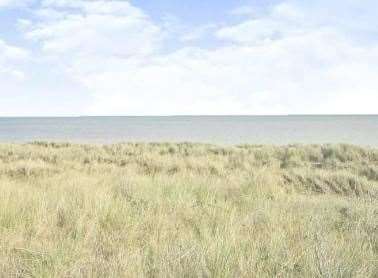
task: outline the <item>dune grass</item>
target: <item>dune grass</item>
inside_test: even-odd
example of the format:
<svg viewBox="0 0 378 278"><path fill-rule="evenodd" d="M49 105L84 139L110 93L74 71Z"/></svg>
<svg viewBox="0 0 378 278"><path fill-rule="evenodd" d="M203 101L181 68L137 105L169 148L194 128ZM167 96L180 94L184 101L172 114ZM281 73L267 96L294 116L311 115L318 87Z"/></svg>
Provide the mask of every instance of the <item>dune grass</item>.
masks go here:
<svg viewBox="0 0 378 278"><path fill-rule="evenodd" d="M223 147L199 144L121 144L100 146L36 142L29 144L0 144L0 277L378 277L378 150L345 145L241 146Z"/></svg>

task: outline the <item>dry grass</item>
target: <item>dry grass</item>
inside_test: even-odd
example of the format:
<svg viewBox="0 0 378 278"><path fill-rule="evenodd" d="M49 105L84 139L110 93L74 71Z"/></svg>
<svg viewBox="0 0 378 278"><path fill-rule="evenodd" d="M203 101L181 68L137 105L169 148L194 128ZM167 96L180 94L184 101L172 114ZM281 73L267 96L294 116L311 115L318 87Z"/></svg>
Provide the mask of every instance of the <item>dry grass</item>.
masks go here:
<svg viewBox="0 0 378 278"><path fill-rule="evenodd" d="M96 146L36 142L23 145L0 145L0 276L5 277L378 277L378 150L341 145L288 146L284 147L262 146L238 146L225 148L209 145L189 144L127 144Z"/></svg>

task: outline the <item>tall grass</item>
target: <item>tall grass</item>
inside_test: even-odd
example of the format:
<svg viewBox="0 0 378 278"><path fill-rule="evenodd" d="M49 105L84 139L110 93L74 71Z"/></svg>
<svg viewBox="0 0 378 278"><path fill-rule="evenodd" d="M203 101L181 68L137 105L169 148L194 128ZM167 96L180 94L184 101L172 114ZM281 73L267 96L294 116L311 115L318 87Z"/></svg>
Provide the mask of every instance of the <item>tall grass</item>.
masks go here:
<svg viewBox="0 0 378 278"><path fill-rule="evenodd" d="M98 146L37 142L29 144L0 144L0 277L378 277L378 150L345 145L297 145L281 147L248 145L228 147L185 143L179 144L123 144Z"/></svg>

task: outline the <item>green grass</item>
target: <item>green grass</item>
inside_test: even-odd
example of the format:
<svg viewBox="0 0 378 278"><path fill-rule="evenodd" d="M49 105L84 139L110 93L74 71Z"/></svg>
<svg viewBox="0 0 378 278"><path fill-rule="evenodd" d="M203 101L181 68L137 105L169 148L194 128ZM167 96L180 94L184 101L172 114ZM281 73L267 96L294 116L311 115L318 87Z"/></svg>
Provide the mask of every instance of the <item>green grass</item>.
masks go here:
<svg viewBox="0 0 378 278"><path fill-rule="evenodd" d="M123 144L98 146L36 142L29 144L0 144L0 277L378 277L378 150L345 145L242 146L224 147L188 143L176 144Z"/></svg>

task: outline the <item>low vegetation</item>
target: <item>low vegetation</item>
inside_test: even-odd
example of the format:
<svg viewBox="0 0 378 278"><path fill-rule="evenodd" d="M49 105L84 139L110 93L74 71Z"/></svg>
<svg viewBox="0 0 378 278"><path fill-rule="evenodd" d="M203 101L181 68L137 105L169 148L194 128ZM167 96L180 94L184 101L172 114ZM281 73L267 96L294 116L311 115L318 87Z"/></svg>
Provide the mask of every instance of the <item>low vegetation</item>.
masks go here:
<svg viewBox="0 0 378 278"><path fill-rule="evenodd" d="M237 146L227 147L189 143L173 144L140 144L84 145L37 142L29 144L0 144L0 277L378 277L378 150L346 145Z"/></svg>

